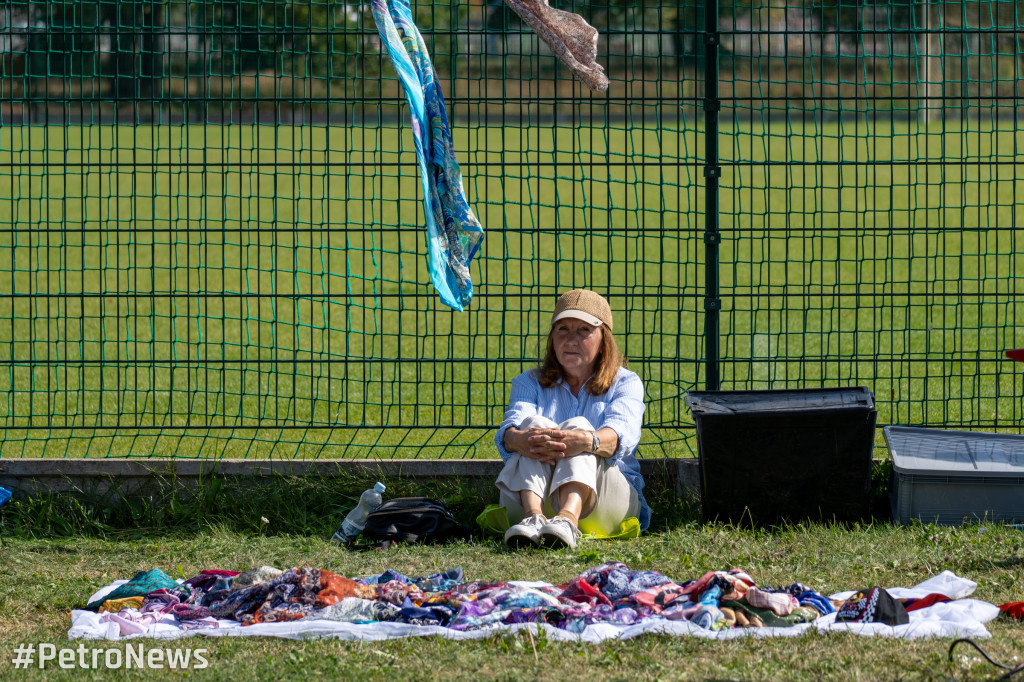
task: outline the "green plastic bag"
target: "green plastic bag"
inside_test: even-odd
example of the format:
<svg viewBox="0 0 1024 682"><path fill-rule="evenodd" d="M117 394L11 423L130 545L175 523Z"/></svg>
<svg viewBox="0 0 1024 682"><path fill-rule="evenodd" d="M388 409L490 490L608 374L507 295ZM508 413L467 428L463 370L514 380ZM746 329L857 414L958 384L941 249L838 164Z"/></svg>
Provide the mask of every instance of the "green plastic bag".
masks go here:
<svg viewBox="0 0 1024 682"><path fill-rule="evenodd" d="M505 532L511 526L508 516L507 510L503 507L496 504L490 504L477 516L476 523L486 535L494 535L503 536Z"/></svg>
<svg viewBox="0 0 1024 682"><path fill-rule="evenodd" d="M496 504L490 504L476 517L476 523L486 535L503 536L511 525L508 515L507 509ZM623 521L615 532L608 534L586 533L585 537L596 539L631 539L639 537L641 531L639 521L636 517L629 517Z"/></svg>

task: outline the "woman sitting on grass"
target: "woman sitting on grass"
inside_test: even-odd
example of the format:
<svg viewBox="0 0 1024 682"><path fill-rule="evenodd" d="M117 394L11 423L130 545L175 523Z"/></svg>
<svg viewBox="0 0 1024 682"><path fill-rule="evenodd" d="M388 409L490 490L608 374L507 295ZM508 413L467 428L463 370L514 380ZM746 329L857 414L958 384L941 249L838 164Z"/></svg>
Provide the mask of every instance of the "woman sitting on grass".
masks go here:
<svg viewBox="0 0 1024 682"><path fill-rule="evenodd" d="M506 544L515 547L541 545L574 548L582 532L612 535L626 518L637 517L643 530L649 526L651 512L641 492L644 484L635 454L639 442L644 405L644 388L638 375L623 367L624 359L612 334L613 320L609 303L594 291L579 289L564 293L556 303L542 365L513 379L509 404L495 440L505 465L496 482L500 495L500 504L508 510L510 520L516 522L504 535Z"/></svg>

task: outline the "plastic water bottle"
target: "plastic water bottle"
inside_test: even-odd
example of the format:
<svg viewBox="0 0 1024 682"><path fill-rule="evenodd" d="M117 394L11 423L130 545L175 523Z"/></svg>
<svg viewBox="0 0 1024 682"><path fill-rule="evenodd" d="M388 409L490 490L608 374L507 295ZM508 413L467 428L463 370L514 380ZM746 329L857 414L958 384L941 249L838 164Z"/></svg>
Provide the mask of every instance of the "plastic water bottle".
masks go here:
<svg viewBox="0 0 1024 682"><path fill-rule="evenodd" d="M382 494L385 490L384 484L377 482L374 487L363 492L356 507L349 512L339 528L332 537L334 541L347 544L353 541L360 535L364 528L368 517L371 512L381 505L383 501Z"/></svg>

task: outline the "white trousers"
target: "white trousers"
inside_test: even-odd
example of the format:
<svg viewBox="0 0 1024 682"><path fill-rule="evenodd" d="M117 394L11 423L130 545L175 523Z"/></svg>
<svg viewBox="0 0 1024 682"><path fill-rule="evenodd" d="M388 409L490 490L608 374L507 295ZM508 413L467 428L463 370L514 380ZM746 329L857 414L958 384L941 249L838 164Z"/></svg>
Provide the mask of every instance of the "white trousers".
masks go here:
<svg viewBox="0 0 1024 682"><path fill-rule="evenodd" d="M590 454L582 454L562 460L553 465L514 453L506 462L496 482L500 505L506 508L511 523L518 523L524 516L520 493L525 489L541 497L546 517L555 516L560 506L558 489L567 483L574 482L586 486L592 493L585 498L579 526L581 532L609 535L615 532L626 518L638 516L640 507L638 495L618 468L610 465L607 459ZM525 419L518 429L544 428L595 430L586 418L576 417L559 424L543 416L535 415Z"/></svg>

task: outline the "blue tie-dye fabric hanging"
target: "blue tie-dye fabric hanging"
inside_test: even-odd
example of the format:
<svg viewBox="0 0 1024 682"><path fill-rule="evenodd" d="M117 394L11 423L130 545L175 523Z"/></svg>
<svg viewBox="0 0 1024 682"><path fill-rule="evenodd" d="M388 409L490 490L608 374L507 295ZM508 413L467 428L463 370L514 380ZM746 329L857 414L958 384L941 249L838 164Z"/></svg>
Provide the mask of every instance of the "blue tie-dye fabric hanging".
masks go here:
<svg viewBox="0 0 1024 682"><path fill-rule="evenodd" d="M461 174L455 155L443 97L423 39L413 21L408 0L372 0L371 8L379 32L401 82L411 109L411 120L423 189L428 243L428 265L432 281L444 304L461 312L472 298L472 283L468 265L483 241L483 229L468 204L463 191Z"/></svg>

